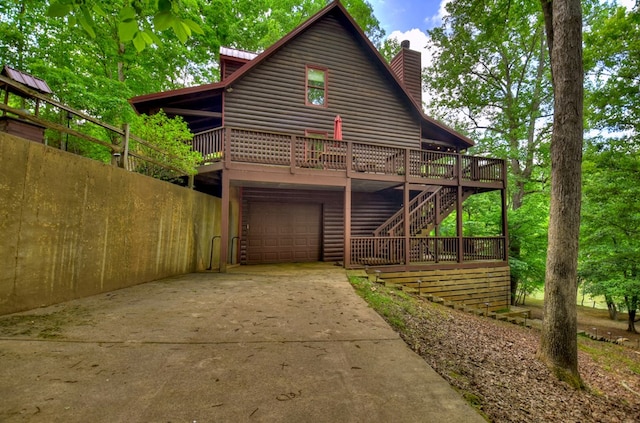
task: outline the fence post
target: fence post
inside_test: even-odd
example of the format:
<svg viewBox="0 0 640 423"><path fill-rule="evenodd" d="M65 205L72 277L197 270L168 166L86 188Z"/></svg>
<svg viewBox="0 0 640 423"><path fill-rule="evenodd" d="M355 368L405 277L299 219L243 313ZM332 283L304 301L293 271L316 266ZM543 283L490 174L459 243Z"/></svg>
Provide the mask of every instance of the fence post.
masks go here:
<svg viewBox="0 0 640 423"><path fill-rule="evenodd" d="M294 168L297 166L296 162L297 142L297 138L296 136L292 134L291 136L290 147L290 173L294 173Z"/></svg>
<svg viewBox="0 0 640 423"><path fill-rule="evenodd" d="M123 126L123 153L122 158L121 167L125 169L125 170L129 170L129 165L128 161L129 149L130 129L130 125L126 122Z"/></svg>
<svg viewBox="0 0 640 423"><path fill-rule="evenodd" d="M354 168L353 146L352 141L348 140L346 144L346 154L345 159L346 175L348 179L352 176L353 166Z"/></svg>

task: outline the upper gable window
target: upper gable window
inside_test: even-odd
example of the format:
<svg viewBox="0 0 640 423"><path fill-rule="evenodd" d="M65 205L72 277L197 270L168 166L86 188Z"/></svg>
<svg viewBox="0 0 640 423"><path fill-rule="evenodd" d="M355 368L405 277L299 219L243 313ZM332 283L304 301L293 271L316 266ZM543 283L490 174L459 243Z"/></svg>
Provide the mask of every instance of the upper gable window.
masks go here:
<svg viewBox="0 0 640 423"><path fill-rule="evenodd" d="M327 82L328 70L323 68L306 66L306 105L325 107L327 106Z"/></svg>

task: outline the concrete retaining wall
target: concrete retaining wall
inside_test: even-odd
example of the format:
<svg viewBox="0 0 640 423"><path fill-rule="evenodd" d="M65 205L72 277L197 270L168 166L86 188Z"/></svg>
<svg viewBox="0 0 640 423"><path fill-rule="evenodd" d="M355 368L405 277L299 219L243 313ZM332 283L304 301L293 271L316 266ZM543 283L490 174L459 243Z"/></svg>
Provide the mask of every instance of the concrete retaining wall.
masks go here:
<svg viewBox="0 0 640 423"><path fill-rule="evenodd" d="M58 150L0 132L0 315L117 289L173 275L206 269L209 265L211 237L220 233L220 199Z"/></svg>

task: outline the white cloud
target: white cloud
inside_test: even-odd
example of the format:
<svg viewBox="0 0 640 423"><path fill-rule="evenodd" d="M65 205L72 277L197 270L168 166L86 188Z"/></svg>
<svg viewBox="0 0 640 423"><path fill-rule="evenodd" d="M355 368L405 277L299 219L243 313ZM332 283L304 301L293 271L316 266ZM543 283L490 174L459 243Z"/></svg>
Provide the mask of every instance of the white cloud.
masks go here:
<svg viewBox="0 0 640 423"><path fill-rule="evenodd" d="M446 10L446 5L453 0L442 0L440 3L437 15L432 16L425 19L425 21L430 28L440 26L444 17L449 13Z"/></svg>

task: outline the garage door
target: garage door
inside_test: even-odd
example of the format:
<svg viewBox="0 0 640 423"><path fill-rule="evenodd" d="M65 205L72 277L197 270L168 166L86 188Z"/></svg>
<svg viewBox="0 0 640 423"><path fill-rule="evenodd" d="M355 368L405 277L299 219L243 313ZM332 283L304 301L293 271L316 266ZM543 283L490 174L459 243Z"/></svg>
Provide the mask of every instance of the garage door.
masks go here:
<svg viewBox="0 0 640 423"><path fill-rule="evenodd" d="M279 203L256 203L250 203L248 212L247 251L247 264L290 262L304 262L319 261L321 257L321 204L291 203L287 204Z"/></svg>

